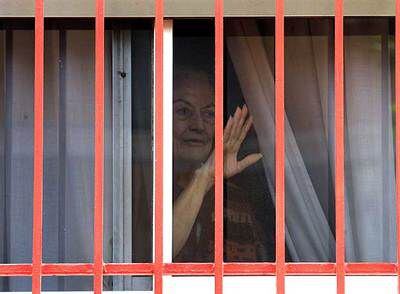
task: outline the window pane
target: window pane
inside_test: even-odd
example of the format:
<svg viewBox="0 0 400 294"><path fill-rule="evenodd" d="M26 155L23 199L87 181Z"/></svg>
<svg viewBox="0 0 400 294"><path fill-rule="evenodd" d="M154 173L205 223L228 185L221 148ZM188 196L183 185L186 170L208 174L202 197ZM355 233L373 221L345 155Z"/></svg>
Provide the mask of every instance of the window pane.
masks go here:
<svg viewBox="0 0 400 294"><path fill-rule="evenodd" d="M153 27L150 20L121 22L115 21L107 21L106 40L106 97L105 171L104 228L104 258L106 262L120 263L147 262L152 262L152 235L153 227L152 200L153 196L152 113L152 77L153 73L152 68Z"/></svg>
<svg viewBox="0 0 400 294"><path fill-rule="evenodd" d="M287 257L287 261L300 262L335 262L335 230L334 149L334 54L333 18L288 18L285 23L285 161L285 210Z"/></svg>
<svg viewBox="0 0 400 294"><path fill-rule="evenodd" d="M94 22L89 20L75 22L51 20L46 22L45 45L45 123L44 234L43 251L44 261L48 263L63 262L92 262L93 255L94 165L94 51L95 47L94 30ZM107 21L105 35L105 103L104 220L104 261L110 263L150 262L152 258L152 203L153 183L152 168L152 47L153 29L151 20L130 21Z"/></svg>
<svg viewBox="0 0 400 294"><path fill-rule="evenodd" d="M32 286L32 281L31 277L0 277L0 292L31 292Z"/></svg>
<svg viewBox="0 0 400 294"><path fill-rule="evenodd" d="M93 291L93 277L89 276L46 276L42 278L42 291Z"/></svg>
<svg viewBox="0 0 400 294"><path fill-rule="evenodd" d="M45 41L44 151L43 240L43 259L45 263L71 262L91 262L93 254L93 209L94 111L94 20L78 20L74 23L63 20L50 20L46 22ZM105 79L105 164L104 191L104 258L106 262L150 262L152 258L152 198L153 194L152 121L152 63L153 27L151 20L106 22ZM21 22L1 23L0 38L0 237L0 263L31 263L32 243L33 109L34 49L33 22ZM136 286L151 284L151 278L132 277L131 282ZM73 282L74 286L84 287L78 279Z"/></svg>
<svg viewBox="0 0 400 294"><path fill-rule="evenodd" d="M396 262L396 221L395 188L395 127L394 120L395 116L394 91L394 18L346 18L345 24L345 127L346 143L345 147L346 219L346 259L350 262Z"/></svg>
<svg viewBox="0 0 400 294"><path fill-rule="evenodd" d="M232 19L225 22L226 39L225 66L225 129L224 134L225 154L225 190L224 207L225 211L224 232L224 261L234 262L275 261L275 209L273 200L275 191L275 124L274 105L275 101L274 92L274 19Z"/></svg>
<svg viewBox="0 0 400 294"><path fill-rule="evenodd" d="M43 258L46 263L63 262L92 262L93 255L94 163L94 21L85 21L72 28L60 23L53 23L47 24L45 35L45 87L44 110L44 209L43 222Z"/></svg>
<svg viewBox="0 0 400 294"><path fill-rule="evenodd" d="M11 24L7 26L2 21L0 35L0 173L0 263L32 263L32 204L33 182L33 86L34 71L33 67L34 61L34 35L32 22L24 22L15 27Z"/></svg>
<svg viewBox="0 0 400 294"><path fill-rule="evenodd" d="M148 291L149 294L152 293L153 287L153 280L152 276L130 276L124 275L126 276L104 276L103 281L103 291L126 292L131 291ZM145 293L141 292L139 293Z"/></svg>
<svg viewBox="0 0 400 294"><path fill-rule="evenodd" d="M173 262L212 262L214 258L214 177L213 151L214 147L214 53L213 22L209 20L200 21L174 21L173 50L173 70L174 74L173 89L173 218Z"/></svg>

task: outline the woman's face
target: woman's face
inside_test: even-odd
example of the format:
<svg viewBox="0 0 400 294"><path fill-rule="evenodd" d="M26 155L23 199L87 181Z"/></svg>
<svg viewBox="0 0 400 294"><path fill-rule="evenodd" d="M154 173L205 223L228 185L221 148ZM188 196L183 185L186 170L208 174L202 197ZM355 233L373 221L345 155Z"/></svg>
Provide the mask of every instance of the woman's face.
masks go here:
<svg viewBox="0 0 400 294"><path fill-rule="evenodd" d="M173 118L174 160L179 162L193 165L197 165L207 160L213 146L214 132L214 94L209 80L205 72L199 72L190 71L177 74L175 79L173 109L174 114Z"/></svg>

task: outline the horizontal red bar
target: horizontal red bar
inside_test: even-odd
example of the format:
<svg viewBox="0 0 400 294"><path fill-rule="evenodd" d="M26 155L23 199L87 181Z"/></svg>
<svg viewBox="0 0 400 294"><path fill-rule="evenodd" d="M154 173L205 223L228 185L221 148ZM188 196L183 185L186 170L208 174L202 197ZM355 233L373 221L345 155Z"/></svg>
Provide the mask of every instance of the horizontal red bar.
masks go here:
<svg viewBox="0 0 400 294"><path fill-rule="evenodd" d="M43 264L42 267L42 274L45 275L70 276L83 275L93 275L94 271L94 267L93 264Z"/></svg>
<svg viewBox="0 0 400 294"><path fill-rule="evenodd" d="M212 263L173 263L169 264L164 264L164 274L169 275L213 275L214 271L214 264Z"/></svg>
<svg viewBox="0 0 400 294"><path fill-rule="evenodd" d="M398 272L396 263L345 263L345 275L394 275ZM224 275L275 275L276 263L259 263L224 263ZM163 265L163 275L214 275L214 263L168 263ZM335 275L336 267L336 263L285 263L285 272L289 275ZM93 275L94 271L94 267L92 263L78 264L73 263L71 264L42 264L42 273L47 276L52 275L60 276ZM103 265L103 273L106 275L152 275L154 272L154 263L136 263L132 264L124 263L109 263ZM0 276L32 276L32 264L0 264Z"/></svg>
<svg viewBox="0 0 400 294"><path fill-rule="evenodd" d="M370 275L380 275L397 274L397 267L395 263L349 263L345 264L345 271L347 274L360 275L365 275L363 274Z"/></svg>
<svg viewBox="0 0 400 294"><path fill-rule="evenodd" d="M124 264L117 264L113 263L115 264L105 264L103 268L104 268L104 274L107 275L130 275L133 273L136 275L152 275L154 268L153 264L151 263L146 263Z"/></svg>
<svg viewBox="0 0 400 294"><path fill-rule="evenodd" d="M331 275L336 273L336 264L334 263L286 263L285 267L286 271L287 274L292 275L290 274L299 275Z"/></svg>
<svg viewBox="0 0 400 294"><path fill-rule="evenodd" d="M32 264L0 264L0 276L28 276L32 275L32 268L33 268Z"/></svg>
<svg viewBox="0 0 400 294"><path fill-rule="evenodd" d="M276 265L275 263L225 263L224 268L224 273L227 275L275 275Z"/></svg>

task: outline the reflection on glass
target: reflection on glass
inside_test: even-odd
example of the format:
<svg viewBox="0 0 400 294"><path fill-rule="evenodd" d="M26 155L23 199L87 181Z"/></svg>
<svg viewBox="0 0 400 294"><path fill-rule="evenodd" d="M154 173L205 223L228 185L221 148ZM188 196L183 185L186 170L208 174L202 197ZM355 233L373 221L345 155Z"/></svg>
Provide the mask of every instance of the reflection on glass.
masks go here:
<svg viewBox="0 0 400 294"><path fill-rule="evenodd" d="M285 128L285 195L286 207L285 220L287 229L286 240L288 251L287 260L297 262L335 262L335 222L334 189L334 161L333 144L334 140L333 75L334 66L333 51L333 20L326 18L297 18L286 20L285 27Z"/></svg>
<svg viewBox="0 0 400 294"><path fill-rule="evenodd" d="M394 18L347 18L345 22L345 120L345 159L346 229L346 260L350 262L396 262L395 164L394 85Z"/></svg>

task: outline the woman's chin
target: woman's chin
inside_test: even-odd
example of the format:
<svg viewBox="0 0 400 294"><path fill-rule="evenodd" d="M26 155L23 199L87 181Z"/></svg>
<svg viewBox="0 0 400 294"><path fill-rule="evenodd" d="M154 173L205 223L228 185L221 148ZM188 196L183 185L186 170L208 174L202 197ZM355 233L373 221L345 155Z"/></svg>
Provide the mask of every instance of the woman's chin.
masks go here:
<svg viewBox="0 0 400 294"><path fill-rule="evenodd" d="M199 150L191 150L191 152L181 152L177 154L174 155L174 162L180 165L186 165L191 166L194 168L196 168L200 166L205 162L207 161L209 155L209 151Z"/></svg>

